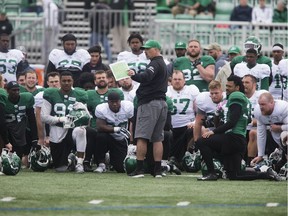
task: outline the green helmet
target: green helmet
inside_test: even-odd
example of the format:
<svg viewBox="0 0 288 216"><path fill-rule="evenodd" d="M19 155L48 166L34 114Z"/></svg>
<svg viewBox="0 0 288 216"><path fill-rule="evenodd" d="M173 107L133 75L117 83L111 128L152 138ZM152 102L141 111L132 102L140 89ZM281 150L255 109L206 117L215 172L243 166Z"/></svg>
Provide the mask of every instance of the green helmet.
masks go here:
<svg viewBox="0 0 288 216"><path fill-rule="evenodd" d="M200 151L194 152L192 155L191 153L187 151L184 156L182 160L182 165L186 172L198 172L201 168L201 158Z"/></svg>
<svg viewBox="0 0 288 216"><path fill-rule="evenodd" d="M271 165L276 165L282 158L282 150L277 148L276 148L274 152L272 152L269 156L269 161L273 164Z"/></svg>
<svg viewBox="0 0 288 216"><path fill-rule="evenodd" d="M283 165L280 170L279 174L283 180L287 180L288 178L288 163L286 162L287 163Z"/></svg>
<svg viewBox="0 0 288 216"><path fill-rule="evenodd" d="M30 168L34 171L38 172L42 172L48 169L49 166L51 161L51 156L50 149L47 147L46 146L42 146L41 149L37 150L32 149L29 154L28 157L29 162L30 164Z"/></svg>
<svg viewBox="0 0 288 216"><path fill-rule="evenodd" d="M255 49L256 50L258 55L259 55L262 47L261 43L259 38L255 36L250 36L245 40L244 44L244 48L245 54L247 50L251 48Z"/></svg>
<svg viewBox="0 0 288 216"><path fill-rule="evenodd" d="M226 174L224 170L224 168L220 161L217 159L213 158L213 160L214 168L219 179L220 178L226 178ZM201 171L203 176L206 176L208 173L208 171L206 163L203 161L202 160L201 167Z"/></svg>
<svg viewBox="0 0 288 216"><path fill-rule="evenodd" d="M67 117L68 121L66 122L65 123L64 127L67 128L72 128L82 126L88 126L91 118L91 116L87 110L81 109L77 109L79 110L72 109L66 117Z"/></svg>
<svg viewBox="0 0 288 216"><path fill-rule="evenodd" d="M7 149L5 147L2 151L1 156L2 172L7 175L15 175L20 171L21 167L21 160L16 153L17 152L11 152Z"/></svg>
<svg viewBox="0 0 288 216"><path fill-rule="evenodd" d="M137 163L136 156L129 155L128 157L127 155L123 162L124 169L127 174L127 175L131 173L136 169Z"/></svg>

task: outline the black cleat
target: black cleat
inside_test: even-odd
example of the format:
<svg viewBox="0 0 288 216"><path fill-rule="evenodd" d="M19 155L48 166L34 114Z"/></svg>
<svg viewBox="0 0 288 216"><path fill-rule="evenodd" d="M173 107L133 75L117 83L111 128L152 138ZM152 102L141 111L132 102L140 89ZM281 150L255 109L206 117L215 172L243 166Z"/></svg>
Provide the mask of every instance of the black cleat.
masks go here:
<svg viewBox="0 0 288 216"><path fill-rule="evenodd" d="M270 167L267 171L267 174L270 180L279 181L281 181L281 177Z"/></svg>
<svg viewBox="0 0 288 216"><path fill-rule="evenodd" d="M142 170L137 170L137 169L132 172L133 173L131 173L127 175L133 178L143 178L144 176L144 171Z"/></svg>
<svg viewBox="0 0 288 216"><path fill-rule="evenodd" d="M93 172L92 165L91 167L90 163L85 161L83 164L84 170L86 172Z"/></svg>
<svg viewBox="0 0 288 216"><path fill-rule="evenodd" d="M181 172L179 168L178 170L178 168L175 164L171 163L166 164L170 167L170 170L169 171L171 174L174 173L177 175L181 175Z"/></svg>
<svg viewBox="0 0 288 216"><path fill-rule="evenodd" d="M217 181L218 178L216 174L208 174L208 175L201 177L196 180L200 181Z"/></svg>

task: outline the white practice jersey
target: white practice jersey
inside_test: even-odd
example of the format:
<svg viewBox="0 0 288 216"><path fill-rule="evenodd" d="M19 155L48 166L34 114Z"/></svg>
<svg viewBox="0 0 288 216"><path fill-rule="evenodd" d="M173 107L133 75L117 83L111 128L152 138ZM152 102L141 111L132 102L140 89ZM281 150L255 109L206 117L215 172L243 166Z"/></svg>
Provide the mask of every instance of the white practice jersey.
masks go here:
<svg viewBox="0 0 288 216"><path fill-rule="evenodd" d="M130 101L133 102L136 95L136 92L139 86L139 84L133 84L133 88L129 91L124 90L122 87L120 88L124 95L124 100Z"/></svg>
<svg viewBox="0 0 288 216"><path fill-rule="evenodd" d="M81 49L76 50L72 55L68 55L64 50L56 49L54 49L50 52L49 57L49 61L50 61L55 65L56 69L62 67L68 68L71 67L77 68L80 70L82 70L83 66L88 63L90 62L91 57L87 50Z"/></svg>
<svg viewBox="0 0 288 216"><path fill-rule="evenodd" d="M281 125L282 130L287 130L288 126L288 102L281 100L275 100L275 104L274 109L271 115L262 115L261 112L259 104L257 104L254 110L254 116L257 120L257 138L258 156L264 156L265 152L266 143L267 135L267 126L269 126L272 124L281 124L282 126ZM281 132L275 132L271 131L271 134L274 140L279 146L281 148L280 140L280 136Z"/></svg>
<svg viewBox="0 0 288 216"><path fill-rule="evenodd" d="M117 57L117 61L119 61L123 60L128 64L129 68L135 70L137 74L138 73L145 71L146 67L150 62L149 58L148 60L144 52L139 55L136 55L131 52L127 51L122 51L124 52L120 52Z"/></svg>
<svg viewBox="0 0 288 216"><path fill-rule="evenodd" d="M283 93L283 97L282 99L286 101L288 101L288 87L287 89L288 83L288 59L282 59L279 63L279 69L282 79Z"/></svg>
<svg viewBox="0 0 288 216"><path fill-rule="evenodd" d="M252 68L248 68L246 62L242 62L237 64L236 64L233 71L234 73L234 75L236 75L242 78L245 75L250 74L257 78L257 90L260 90L261 84L261 80L265 78L270 76L270 67L266 64L258 64L258 63Z"/></svg>
<svg viewBox="0 0 288 216"><path fill-rule="evenodd" d="M120 110L116 113L112 112L109 107L108 103L99 104L96 108L95 111L95 116L100 119L106 121L107 125L111 125L113 127L123 127L127 129L128 129L128 119L132 118L134 114L134 107L132 102L128 101L121 101L121 105ZM112 136L117 140L123 140L124 136L120 133L111 133Z"/></svg>
<svg viewBox="0 0 288 216"><path fill-rule="evenodd" d="M189 123L194 121L195 119L195 112L193 104L197 96L200 92L198 88L194 85L185 86L187 85L185 85L183 89L179 91L174 90L172 86L168 86L166 96L170 97L172 99L173 103L172 119L172 124L173 128L177 128L186 126Z"/></svg>
<svg viewBox="0 0 288 216"><path fill-rule="evenodd" d="M0 71L2 74L3 78L7 80L7 83L11 81L15 81L17 80L16 75L17 67L20 61L21 61L24 59L24 55L23 54L20 50L12 49L7 52L8 53L0 52Z"/></svg>
<svg viewBox="0 0 288 216"><path fill-rule="evenodd" d="M269 87L269 91L272 95L274 99L282 99L282 85L281 76L280 72L279 65L274 64L273 60L272 63L272 82Z"/></svg>
<svg viewBox="0 0 288 216"><path fill-rule="evenodd" d="M255 107L258 103L258 100L261 94L269 91L265 90L258 90L258 91L256 90L253 95L249 98L247 99L250 101L251 105L251 114L253 115Z"/></svg>

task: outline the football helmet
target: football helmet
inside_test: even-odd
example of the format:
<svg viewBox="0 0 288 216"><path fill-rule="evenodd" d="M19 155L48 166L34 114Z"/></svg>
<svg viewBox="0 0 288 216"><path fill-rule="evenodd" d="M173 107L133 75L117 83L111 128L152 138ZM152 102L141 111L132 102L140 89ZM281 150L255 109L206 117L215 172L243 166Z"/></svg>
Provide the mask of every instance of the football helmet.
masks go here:
<svg viewBox="0 0 288 216"><path fill-rule="evenodd" d="M262 48L262 46L259 38L255 36L250 36L245 40L244 45L244 52L246 53L247 50L251 48L255 49L256 50L258 55L259 55Z"/></svg>
<svg viewBox="0 0 288 216"><path fill-rule="evenodd" d="M28 156L28 159L30 164L30 168L34 171L39 172L43 172L48 169L49 166L51 162L51 155L50 150L48 147L44 146L42 146L41 149L37 150L33 149L31 150Z"/></svg>
<svg viewBox="0 0 288 216"><path fill-rule="evenodd" d="M182 160L182 165L186 172L198 172L201 168L201 160L200 151L194 152L192 155L191 153L187 151L184 156Z"/></svg>
<svg viewBox="0 0 288 216"><path fill-rule="evenodd" d="M269 155L269 159L268 157L269 161L273 164L271 165L275 165L281 160L282 156L282 150L277 148Z"/></svg>
<svg viewBox="0 0 288 216"><path fill-rule="evenodd" d="M282 180L287 180L288 178L288 163L286 162L287 163L283 165L280 170L279 174L281 177L282 178L284 179Z"/></svg>
<svg viewBox="0 0 288 216"><path fill-rule="evenodd" d="M123 162L124 169L127 174L128 175L133 172L136 168L137 164L136 156L130 155L126 156L126 157Z"/></svg>
<svg viewBox="0 0 288 216"><path fill-rule="evenodd" d="M83 109L77 109L79 110L72 109L70 111L66 117L67 117L67 120L65 121L64 128L73 128L81 126L88 126L90 121L91 117L90 113L87 110Z"/></svg>
<svg viewBox="0 0 288 216"><path fill-rule="evenodd" d="M213 163L215 171L219 179L220 178L224 178L224 179L226 178L226 174L224 170L224 168L220 161L217 159L213 158ZM206 163L203 160L201 163L201 171L203 176L204 176L208 175L208 171Z"/></svg>
<svg viewBox="0 0 288 216"><path fill-rule="evenodd" d="M7 175L15 175L20 171L21 167L21 160L16 153L16 152L11 153L8 149L4 148L3 149L1 154L1 158L2 172Z"/></svg>

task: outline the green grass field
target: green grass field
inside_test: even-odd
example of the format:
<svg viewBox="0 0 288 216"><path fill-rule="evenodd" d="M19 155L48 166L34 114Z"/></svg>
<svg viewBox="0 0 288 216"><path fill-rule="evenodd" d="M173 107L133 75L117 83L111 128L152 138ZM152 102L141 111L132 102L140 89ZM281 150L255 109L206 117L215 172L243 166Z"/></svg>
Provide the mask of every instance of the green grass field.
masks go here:
<svg viewBox="0 0 288 216"><path fill-rule="evenodd" d="M0 201L0 215L11 215L15 216L34 215L39 215L43 216L50 215L101 215L105 216L112 215L123 216L138 215L142 216L147 215L175 216L182 215L219 215L223 216L250 215L274 215L287 215L287 181L278 182L261 180L253 181L239 181L219 180L216 182L198 182L195 175L184 173L180 176L172 175L168 175L164 178L156 179L148 175L141 179L130 178L125 174L119 174L111 172L101 174L89 173L80 174L72 173L56 173L51 170L41 173L37 173L30 170L22 170L15 176L0 175L0 200L6 197L14 197L15 199L9 202ZM89 204L93 200L101 200L102 202L98 204ZM180 202L188 202L182 206L178 206ZM271 203L272 207L267 207L267 203Z"/></svg>

